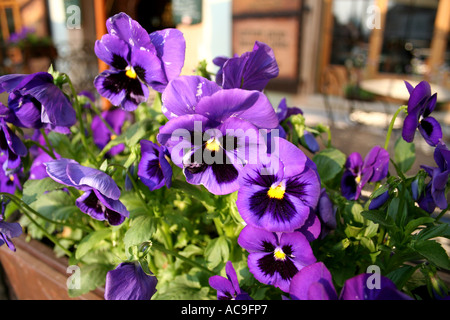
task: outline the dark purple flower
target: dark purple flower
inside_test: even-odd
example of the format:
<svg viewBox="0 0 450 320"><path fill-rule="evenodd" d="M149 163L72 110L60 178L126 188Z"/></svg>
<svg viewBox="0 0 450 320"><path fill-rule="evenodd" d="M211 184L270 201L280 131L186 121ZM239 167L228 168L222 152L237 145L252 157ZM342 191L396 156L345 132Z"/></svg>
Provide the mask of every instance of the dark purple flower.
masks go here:
<svg viewBox="0 0 450 320"><path fill-rule="evenodd" d="M163 111L169 120L160 130L158 137L158 142L168 148L173 162L184 170L187 181L192 184L202 184L211 192L215 194L226 194L236 191L239 187L237 179L243 165L265 148L260 146L265 143L257 127L276 127L278 123L275 113L268 99L260 92L237 89L222 90L213 82L197 76L182 76L171 81L162 96Z"/></svg>
<svg viewBox="0 0 450 320"><path fill-rule="evenodd" d="M172 168L166 158L166 152L165 147L157 145L151 141L145 140L140 140L141 150L141 159L138 168L138 176L145 185L152 191L161 188L165 185L170 189L172 176Z"/></svg>
<svg viewBox="0 0 450 320"><path fill-rule="evenodd" d="M238 88L249 90L254 90L263 91L263 90L271 79L277 77L279 73L279 69L275 57L273 50L266 44L261 42L256 41L252 51L246 52L239 57L234 57L227 60L220 58L214 61L221 67L219 71L219 77L216 78L217 83L225 89Z"/></svg>
<svg viewBox="0 0 450 320"><path fill-rule="evenodd" d="M290 296L293 300L337 300L338 297L334 286L331 273L322 262L316 262L300 270L292 279L289 290Z"/></svg>
<svg viewBox="0 0 450 320"><path fill-rule="evenodd" d="M51 156L44 152L40 152L38 156L34 158L33 162L30 168L30 174L29 179L32 180L39 180L48 177L48 175L46 169L45 163L50 161L54 159ZM61 157L58 155L55 156L59 159Z"/></svg>
<svg viewBox="0 0 450 320"><path fill-rule="evenodd" d="M21 157L25 157L27 155L28 151L26 147L19 137L11 130L5 121L4 118L0 117L0 155L4 155L3 163L2 167L5 172L10 170L14 170L20 167L21 163Z"/></svg>
<svg viewBox="0 0 450 320"><path fill-rule="evenodd" d="M106 220L112 225L120 225L129 214L129 212L119 199L120 197L120 190L112 178L105 173L96 169L82 166L74 160L64 159L54 160L44 163L47 169L47 173L54 181L86 192L76 200L76 204L81 211L89 215L93 218L101 221Z"/></svg>
<svg viewBox="0 0 450 320"><path fill-rule="evenodd" d="M248 259L248 266L250 271L259 282L280 288L283 292L288 292L292 278L297 274L297 272L306 266L316 262L316 259L309 243L305 236L299 232L285 233L275 233L260 229L247 225L241 232L238 238L238 244L243 248L249 252Z"/></svg>
<svg viewBox="0 0 450 320"><path fill-rule="evenodd" d="M108 123L115 133L114 134L109 130L105 124L100 118L99 116L95 116L92 121L91 125L94 143L101 149L102 149L112 140L116 139L122 132L122 127L127 118L127 112L121 109L110 109L112 110L103 111L102 116L107 123ZM113 156L120 153L124 150L125 146L124 144L119 144L119 145L112 147L108 153L109 156Z"/></svg>
<svg viewBox="0 0 450 320"><path fill-rule="evenodd" d="M120 13L108 19L107 24L108 33L95 43L95 54L112 68L103 72L95 79L94 83L99 93L111 101L113 105L119 106L128 111L134 111L139 104L147 101L149 94L149 86L160 92L164 90L169 81L179 75L184 64L185 48L185 42L182 33L176 29L167 29L155 32L149 35L137 22L124 13Z"/></svg>
<svg viewBox="0 0 450 320"><path fill-rule="evenodd" d="M376 146L371 149L363 162L361 155L356 152L352 153L347 159L343 176L341 182L341 189L343 196L349 200L357 200L359 197L362 189L366 183L381 181L383 179L387 176L389 165L389 155L387 151L379 146Z"/></svg>
<svg viewBox="0 0 450 320"><path fill-rule="evenodd" d="M379 208L388 201L389 197L389 192L388 190L384 192L376 197L374 197L371 201L369 205L369 210L374 210Z"/></svg>
<svg viewBox="0 0 450 320"><path fill-rule="evenodd" d="M68 131L64 129L75 124L76 120L76 114L69 100L59 88L54 84L52 75L46 72L39 72L30 75L16 74L11 74L0 77L0 82L1 92L6 91L9 95L9 104L10 114L7 121L21 127L38 129L45 127L63 131Z"/></svg>
<svg viewBox="0 0 450 320"><path fill-rule="evenodd" d="M398 290L395 284L388 278L384 276L371 273L364 273L347 280L342 289L340 295L340 300L412 300L411 297ZM371 278L379 276L379 283L375 280L373 283Z"/></svg>
<svg viewBox="0 0 450 320"><path fill-rule="evenodd" d="M7 203L6 201L2 201L1 205L0 220L0 247L4 244L6 243L7 247L12 251L16 251L16 249L14 245L11 240L11 238L19 237L22 233L22 228L19 223L10 223L5 221L4 218L4 211Z"/></svg>
<svg viewBox="0 0 450 320"><path fill-rule="evenodd" d="M217 290L217 300L253 300L246 292L241 291L238 281L237 274L230 260L226 264L226 278L222 276L213 276L209 278L209 284L213 289Z"/></svg>
<svg viewBox="0 0 450 320"><path fill-rule="evenodd" d="M10 194L14 194L17 190L21 190L22 186L21 186L18 174L19 173L19 169L9 170L4 170L2 165L0 168L0 192L8 193ZM3 164L5 160L7 159L5 155L1 156L0 154L0 164Z"/></svg>
<svg viewBox="0 0 450 320"><path fill-rule="evenodd" d="M431 88L428 82L422 81L415 87L414 87L406 81L405 83L410 95L407 110L408 115L406 117L403 125L402 136L405 141L412 142L414 138L415 133L418 128L423 137L428 144L435 147L442 138L442 130L438 121L430 115L436 106L437 94L435 93L431 96Z"/></svg>
<svg viewBox="0 0 450 320"><path fill-rule="evenodd" d="M292 279L289 291L291 298L295 300L388 300L412 300L412 298L397 289L395 285L390 279L379 274L369 273L364 273L346 280L338 298L333 282L331 274L322 262L317 262L300 270Z"/></svg>
<svg viewBox="0 0 450 320"><path fill-rule="evenodd" d="M438 167L421 166L431 177L431 188L430 190L432 198L437 206L442 210L448 207L448 203L446 197L446 189L450 174L450 151L444 143L439 142L435 149L434 154L434 159Z"/></svg>
<svg viewBox="0 0 450 320"><path fill-rule="evenodd" d="M436 204L433 198L431 190L431 182L427 184L422 192L419 191L418 182L418 180L414 180L411 185L411 187L413 198L416 201L420 208L431 214L432 213L433 213L436 207Z"/></svg>
<svg viewBox="0 0 450 320"><path fill-rule="evenodd" d="M155 276L146 274L138 262L125 262L118 265L115 269L108 272L106 277L105 290L105 300L150 300L156 292L156 288L158 281Z"/></svg>
<svg viewBox="0 0 450 320"><path fill-rule="evenodd" d="M290 232L301 227L309 217L311 211L315 210L320 194L320 181L312 163L301 150L287 140L280 138L275 138L272 143L275 147L276 152L266 159L260 158L258 164L246 164L239 180L240 184L236 205L242 218L248 224L274 232Z"/></svg>

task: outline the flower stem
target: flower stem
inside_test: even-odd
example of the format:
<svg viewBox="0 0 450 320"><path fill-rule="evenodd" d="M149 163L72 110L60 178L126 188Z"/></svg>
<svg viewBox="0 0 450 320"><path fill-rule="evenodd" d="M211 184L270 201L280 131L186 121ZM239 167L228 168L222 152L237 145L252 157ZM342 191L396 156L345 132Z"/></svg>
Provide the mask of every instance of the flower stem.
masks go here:
<svg viewBox="0 0 450 320"><path fill-rule="evenodd" d="M81 139L83 146L93 162L93 163L97 163L96 157L95 156L92 152L87 143L85 131L85 128L82 116L83 112L82 111L82 107L79 103L78 98L78 96L71 80L69 76L67 75L66 74L67 81L71 90L74 102L74 105L76 112L78 123L79 121Z"/></svg>
<svg viewBox="0 0 450 320"><path fill-rule="evenodd" d="M211 275L215 275L212 271L200 264L175 252L168 249L163 246L163 245L153 242L152 244L152 248L154 248L162 252L173 256L185 262L206 272Z"/></svg>
<svg viewBox="0 0 450 320"><path fill-rule="evenodd" d="M54 151L47 134L46 135L45 129L40 129L40 131L42 135L43 136L48 149L46 150L43 149L42 146L37 143L36 144L41 147L41 149L45 151L54 159L56 159L56 157Z"/></svg>
<svg viewBox="0 0 450 320"><path fill-rule="evenodd" d="M391 136L395 122L396 119L400 112L405 111L406 113L407 107L406 105L403 105L396 111L391 120L388 130L384 146L384 149L387 150Z"/></svg>

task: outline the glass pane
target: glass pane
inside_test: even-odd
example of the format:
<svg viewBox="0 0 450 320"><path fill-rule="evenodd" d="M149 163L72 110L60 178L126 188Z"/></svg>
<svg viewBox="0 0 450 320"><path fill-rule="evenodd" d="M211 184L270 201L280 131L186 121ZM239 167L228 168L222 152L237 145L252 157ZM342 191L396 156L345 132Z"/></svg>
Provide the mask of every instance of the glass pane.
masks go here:
<svg viewBox="0 0 450 320"><path fill-rule="evenodd" d="M429 57L431 41L433 36L434 24L439 0L390 0L388 6L382 52L380 59L379 71L383 72L401 74L415 74L420 75L426 73L426 59Z"/></svg>
<svg viewBox="0 0 450 320"><path fill-rule="evenodd" d="M333 0L333 34L331 58L330 63L340 65L349 65L357 67L363 67L366 62L369 38L371 33L370 20L372 14L370 7L374 5L374 0Z"/></svg>

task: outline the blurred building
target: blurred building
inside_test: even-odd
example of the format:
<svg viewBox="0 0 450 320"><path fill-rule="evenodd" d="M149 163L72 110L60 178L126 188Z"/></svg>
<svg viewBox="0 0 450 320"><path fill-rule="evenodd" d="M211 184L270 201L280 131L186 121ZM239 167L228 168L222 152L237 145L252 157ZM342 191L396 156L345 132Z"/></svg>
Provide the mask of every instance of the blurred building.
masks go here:
<svg viewBox="0 0 450 320"><path fill-rule="evenodd" d="M211 60L217 56L229 56L251 50L256 40L268 43L274 50L280 69L280 76L269 84L269 90L301 95L317 93L327 90L332 94L345 95L349 86L358 84L361 80L374 78L425 79L449 89L450 83L449 71L450 59L450 0L222 0L133 0L129 1L115 0L13 0L0 2L0 19L2 47L2 73L13 71L18 58L8 44L11 38L26 28L42 38L49 37L56 52L50 51L32 64L28 61L25 70L32 71L46 68L51 61L57 68L74 76L81 85L86 84L105 66L99 65L93 54L94 43L105 31L105 18L122 11L126 12L150 32L169 27L175 27L183 31L187 42L186 62L183 74L192 73L200 60L207 60L209 69L216 70Z"/></svg>

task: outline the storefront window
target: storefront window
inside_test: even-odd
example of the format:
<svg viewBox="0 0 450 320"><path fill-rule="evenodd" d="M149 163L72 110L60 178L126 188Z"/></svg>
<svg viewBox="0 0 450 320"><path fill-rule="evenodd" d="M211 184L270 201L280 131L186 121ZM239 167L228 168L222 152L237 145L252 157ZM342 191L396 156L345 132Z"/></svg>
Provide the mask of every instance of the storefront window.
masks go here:
<svg viewBox="0 0 450 320"><path fill-rule="evenodd" d="M363 67L366 62L367 55L372 22L371 15L374 14L371 10L374 4L374 0L335 0L333 3L333 37L330 63L336 65L350 65L356 67Z"/></svg>
<svg viewBox="0 0 450 320"><path fill-rule="evenodd" d="M388 3L388 9L386 17L386 22L384 30L382 51L380 56L379 71L389 73L399 74L422 75L427 73L427 69L426 60L429 58L431 42L433 37L434 26L439 0L390 0Z"/></svg>

